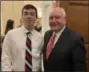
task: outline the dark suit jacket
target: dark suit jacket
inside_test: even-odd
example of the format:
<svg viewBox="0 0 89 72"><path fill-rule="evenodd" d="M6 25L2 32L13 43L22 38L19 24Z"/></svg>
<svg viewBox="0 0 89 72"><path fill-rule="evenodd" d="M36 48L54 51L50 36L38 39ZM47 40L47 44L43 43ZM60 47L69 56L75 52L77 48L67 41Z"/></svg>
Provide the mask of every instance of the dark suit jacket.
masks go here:
<svg viewBox="0 0 89 72"><path fill-rule="evenodd" d="M80 72L85 72L86 67L85 60L85 52L86 54L84 46L84 42L82 38L79 34L73 32L66 27L58 40L55 45L47 61L46 56L46 50L48 42L52 34L52 31L51 30L46 32L44 38L44 45L43 54L43 58L44 72L68 72L66 71L70 72L68 71L73 72L71 71L77 72L75 71Z"/></svg>

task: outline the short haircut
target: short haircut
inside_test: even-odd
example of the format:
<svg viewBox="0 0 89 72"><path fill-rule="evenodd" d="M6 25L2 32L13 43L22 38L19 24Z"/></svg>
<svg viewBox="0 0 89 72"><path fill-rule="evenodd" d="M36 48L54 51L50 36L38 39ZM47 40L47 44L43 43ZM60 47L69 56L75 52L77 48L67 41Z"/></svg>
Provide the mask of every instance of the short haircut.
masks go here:
<svg viewBox="0 0 89 72"><path fill-rule="evenodd" d="M63 15L63 17L66 17L66 13L64 9L64 8L61 7L60 10Z"/></svg>
<svg viewBox="0 0 89 72"><path fill-rule="evenodd" d="M60 7L54 7L53 7L51 11L51 12L56 8L57 8L58 11L59 9L62 14L62 17L66 17L66 13L64 8Z"/></svg>
<svg viewBox="0 0 89 72"><path fill-rule="evenodd" d="M38 18L37 8L31 4L26 4L22 9L22 13L23 15L23 10L26 9L34 9L36 13L36 18Z"/></svg>

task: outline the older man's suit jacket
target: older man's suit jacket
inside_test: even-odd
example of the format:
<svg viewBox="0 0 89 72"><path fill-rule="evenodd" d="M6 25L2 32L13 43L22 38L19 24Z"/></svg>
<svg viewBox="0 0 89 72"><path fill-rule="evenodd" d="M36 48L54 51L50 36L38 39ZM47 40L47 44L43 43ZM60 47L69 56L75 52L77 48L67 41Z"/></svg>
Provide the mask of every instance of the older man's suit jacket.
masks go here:
<svg viewBox="0 0 89 72"><path fill-rule="evenodd" d="M84 42L82 38L79 34L73 32L66 27L62 33L60 37L56 43L48 59L46 59L46 55L47 45L50 38L52 34L52 31L50 30L45 33L44 40L44 45L43 54L43 58L44 72L68 72L66 71L70 72L68 71L73 72L71 71L76 72L83 72L87 71L84 69L86 69L85 58L85 52L86 54L84 46Z"/></svg>

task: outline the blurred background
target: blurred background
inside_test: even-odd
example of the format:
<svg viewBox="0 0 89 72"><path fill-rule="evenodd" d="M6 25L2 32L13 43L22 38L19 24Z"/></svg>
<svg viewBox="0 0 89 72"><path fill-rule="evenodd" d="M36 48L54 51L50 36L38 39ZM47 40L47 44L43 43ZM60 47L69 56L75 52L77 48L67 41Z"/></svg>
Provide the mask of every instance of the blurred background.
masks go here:
<svg viewBox="0 0 89 72"><path fill-rule="evenodd" d="M10 19L14 20L14 28L16 28L20 25L21 21L21 13L22 7L26 4L32 4L37 7L38 11L38 18L39 16L38 21L40 22L38 22L39 24L42 28L41 32L44 36L45 30L46 32L49 28L50 30L48 22L49 18L49 13L52 9L55 6L59 6L64 7L65 11L66 10L68 22L67 21L67 26L73 30L73 31L78 32L84 37L85 46L86 50L86 60L87 72L89 72L89 25L88 21L89 17L88 15L89 11L88 8L89 10L89 2L88 0L84 1L86 0L78 1L76 0L72 1L74 0L70 1L59 1L57 0L53 1L1 1L1 35L0 40L5 34L6 25L9 18Z"/></svg>

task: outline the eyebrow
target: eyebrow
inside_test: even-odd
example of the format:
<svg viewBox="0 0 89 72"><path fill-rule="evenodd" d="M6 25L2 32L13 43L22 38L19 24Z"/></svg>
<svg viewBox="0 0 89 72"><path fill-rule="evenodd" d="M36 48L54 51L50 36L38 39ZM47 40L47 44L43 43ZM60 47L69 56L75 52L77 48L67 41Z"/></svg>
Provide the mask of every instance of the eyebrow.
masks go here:
<svg viewBox="0 0 89 72"><path fill-rule="evenodd" d="M27 12L22 12L25 13L29 13Z"/></svg>

